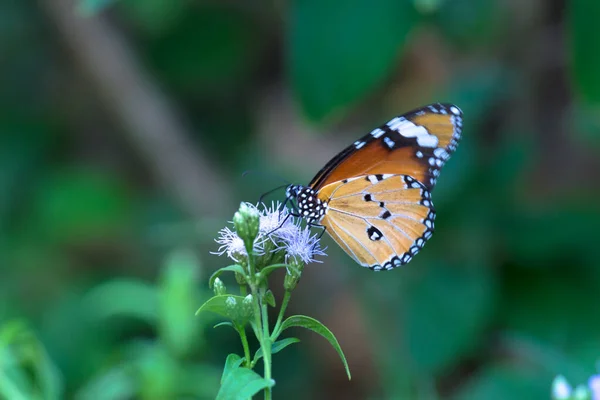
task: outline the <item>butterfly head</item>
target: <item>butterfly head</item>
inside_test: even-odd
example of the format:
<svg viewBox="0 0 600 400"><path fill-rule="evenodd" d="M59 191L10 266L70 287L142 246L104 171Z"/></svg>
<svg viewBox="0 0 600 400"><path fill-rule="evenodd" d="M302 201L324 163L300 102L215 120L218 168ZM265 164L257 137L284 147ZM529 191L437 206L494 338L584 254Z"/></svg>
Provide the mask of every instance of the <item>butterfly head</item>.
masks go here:
<svg viewBox="0 0 600 400"><path fill-rule="evenodd" d="M298 185L289 185L286 190L286 196L287 198L296 202L300 216L306 219L307 223L318 223L325 215L327 208L327 203L318 198L316 191L309 187Z"/></svg>

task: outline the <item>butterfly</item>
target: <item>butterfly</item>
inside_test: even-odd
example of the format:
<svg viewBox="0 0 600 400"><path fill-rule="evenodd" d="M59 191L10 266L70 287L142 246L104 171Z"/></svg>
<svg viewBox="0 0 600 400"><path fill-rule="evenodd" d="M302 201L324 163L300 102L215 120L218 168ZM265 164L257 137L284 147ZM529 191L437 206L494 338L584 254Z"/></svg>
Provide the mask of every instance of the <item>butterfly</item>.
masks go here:
<svg viewBox="0 0 600 400"><path fill-rule="evenodd" d="M417 109L395 118L375 129L343 150L323 167L307 186L299 185L289 185L286 190L287 200L292 201L297 215L305 219L310 226L321 226L345 252L361 265L376 271L392 269L408 263L423 247L433 234L434 228L435 210L431 198L431 194L442 167L456 148L461 137L462 123L462 112L456 105L436 103Z"/></svg>

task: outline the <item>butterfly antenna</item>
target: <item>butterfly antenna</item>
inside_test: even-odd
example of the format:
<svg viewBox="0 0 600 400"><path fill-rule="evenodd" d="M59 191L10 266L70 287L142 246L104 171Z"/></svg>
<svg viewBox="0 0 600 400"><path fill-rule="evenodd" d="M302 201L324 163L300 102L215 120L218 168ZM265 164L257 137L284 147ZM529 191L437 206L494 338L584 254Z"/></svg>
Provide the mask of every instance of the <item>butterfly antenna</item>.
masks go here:
<svg viewBox="0 0 600 400"><path fill-rule="evenodd" d="M286 184L278 186L262 194L259 199L259 203L262 203L264 198L265 197L272 193L282 189L290 185L287 182Z"/></svg>

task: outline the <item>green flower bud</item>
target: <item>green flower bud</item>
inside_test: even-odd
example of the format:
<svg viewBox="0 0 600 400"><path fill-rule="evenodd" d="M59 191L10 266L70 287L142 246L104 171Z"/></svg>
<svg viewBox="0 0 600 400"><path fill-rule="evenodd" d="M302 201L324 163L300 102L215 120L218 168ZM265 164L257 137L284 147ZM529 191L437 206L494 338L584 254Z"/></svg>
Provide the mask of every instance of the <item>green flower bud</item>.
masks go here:
<svg viewBox="0 0 600 400"><path fill-rule="evenodd" d="M234 314L236 310L237 306L237 301L235 297L230 296L225 300L225 304L228 312L230 313L228 314Z"/></svg>
<svg viewBox="0 0 600 400"><path fill-rule="evenodd" d="M253 303L253 298L252 294L248 294L244 299L243 301L243 305L245 313L252 313Z"/></svg>
<svg viewBox="0 0 600 400"><path fill-rule="evenodd" d="M236 282L240 285L246 285L247 283L246 279L243 274L236 272L235 275Z"/></svg>
<svg viewBox="0 0 600 400"><path fill-rule="evenodd" d="M213 288L215 295L223 295L227 294L225 285L224 284L218 277L214 280Z"/></svg>
<svg viewBox="0 0 600 400"><path fill-rule="evenodd" d="M244 242L246 249L248 252L252 251L254 242L259 232L259 225L260 215L257 209L245 203L241 203L238 211L234 215L233 220L236 231L238 235Z"/></svg>
<svg viewBox="0 0 600 400"><path fill-rule="evenodd" d="M284 288L286 291L290 291L294 290L298 283L305 265L299 258L294 257L290 257L288 264L287 273L284 279Z"/></svg>

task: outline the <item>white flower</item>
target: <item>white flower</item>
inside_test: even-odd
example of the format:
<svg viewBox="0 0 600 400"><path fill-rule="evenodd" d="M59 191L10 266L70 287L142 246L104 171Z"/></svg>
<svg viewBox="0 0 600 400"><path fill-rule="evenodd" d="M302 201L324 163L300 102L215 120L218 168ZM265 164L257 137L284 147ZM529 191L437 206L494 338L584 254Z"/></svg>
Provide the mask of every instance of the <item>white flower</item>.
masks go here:
<svg viewBox="0 0 600 400"><path fill-rule="evenodd" d="M239 256L247 256L247 254L243 240L238 236L236 232L232 231L228 226L219 231L219 237L215 241L221 245L217 251L211 253L221 255L225 254L234 261L239 262ZM254 249L255 254L260 255L264 254L261 241L255 240Z"/></svg>
<svg viewBox="0 0 600 400"><path fill-rule="evenodd" d="M247 207L259 213L259 232L254 244L254 251L256 255L265 255L265 242L269 240L278 245L273 251L285 250L286 254L286 261L291 255L299 258L305 263L315 262L314 255L326 255L320 247L318 235L312 235L308 227L302 229L286 208L281 207L281 203L271 203L271 207L263 206L262 211L256 206L249 203L244 203ZM216 242L222 246L212 254L225 255L236 262L240 262L240 257L248 256L243 241L236 232L226 227L219 231L219 235Z"/></svg>
<svg viewBox="0 0 600 400"><path fill-rule="evenodd" d="M299 226L295 225L296 229L290 232L281 238L284 243L283 247L286 251L286 260L292 256L300 258L306 264L313 262L322 262L314 259L314 256L319 255L326 255L320 245L318 234L312 235L309 227L302 229Z"/></svg>
<svg viewBox="0 0 600 400"><path fill-rule="evenodd" d="M265 207L263 212L260 217L260 222L259 235L268 236L273 241L278 238L281 238L292 233L298 229L294 221L294 218L290 216L287 208L283 208L280 202L270 204L272 207Z"/></svg>

